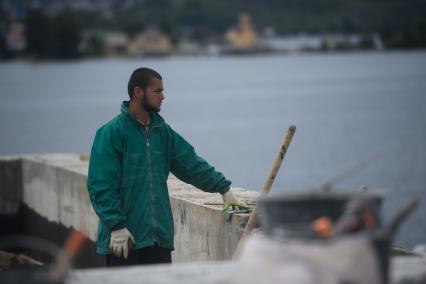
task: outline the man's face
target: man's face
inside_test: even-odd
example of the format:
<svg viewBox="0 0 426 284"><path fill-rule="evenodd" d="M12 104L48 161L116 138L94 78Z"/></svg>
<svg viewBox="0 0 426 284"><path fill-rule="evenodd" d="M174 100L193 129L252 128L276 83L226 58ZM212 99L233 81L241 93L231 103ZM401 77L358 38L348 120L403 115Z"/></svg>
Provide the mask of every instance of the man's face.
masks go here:
<svg viewBox="0 0 426 284"><path fill-rule="evenodd" d="M145 111L150 112L159 112L161 108L162 101L164 100L163 90L163 85L162 80L159 79L154 77L151 81L149 86L144 89L144 94L142 100L142 107Z"/></svg>

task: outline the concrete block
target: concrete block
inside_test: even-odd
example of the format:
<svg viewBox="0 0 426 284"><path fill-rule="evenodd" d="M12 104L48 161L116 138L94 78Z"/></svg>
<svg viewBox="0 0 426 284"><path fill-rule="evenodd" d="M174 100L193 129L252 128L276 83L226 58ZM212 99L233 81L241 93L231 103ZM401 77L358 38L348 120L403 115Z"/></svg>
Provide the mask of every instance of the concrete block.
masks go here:
<svg viewBox="0 0 426 284"><path fill-rule="evenodd" d="M58 182L57 178L58 176L56 167L47 166L46 164L41 163L35 159L23 159L22 167L23 183L23 197L22 202L37 213L51 222L59 223L59 196L57 190L58 186Z"/></svg>
<svg viewBox="0 0 426 284"><path fill-rule="evenodd" d="M68 228L75 228L85 233L92 241L96 241L96 237L98 217L95 214L90 202L86 186L88 165L87 161L81 161L77 155L53 154L55 155L43 155L29 156L23 159L23 179L24 189L23 202L29 207L45 218L52 222L59 223Z"/></svg>
<svg viewBox="0 0 426 284"><path fill-rule="evenodd" d="M98 218L93 209L90 202L87 190L87 176L74 171L72 171L67 168L58 168L58 187L57 192L59 196L59 219L60 223L69 228L76 228L88 235L91 240L96 241L96 237Z"/></svg>
<svg viewBox="0 0 426 284"><path fill-rule="evenodd" d="M22 182L21 159L18 157L1 157L0 160L0 214L5 215L14 215L18 213L20 201L22 200Z"/></svg>
<svg viewBox="0 0 426 284"><path fill-rule="evenodd" d="M98 219L91 205L86 185L88 166L88 162L80 160L79 155L67 154L50 154L46 155L28 155L19 159L15 166L22 169L14 171L22 175L11 175L9 180L22 181L22 194L15 196L17 200L21 199L26 206L50 222L54 222L66 227L78 229L88 235L92 241L96 241L96 235ZM248 215L236 215L229 218L222 211L223 201L221 195L217 193L206 193L180 181L171 175L168 182L175 225L175 250L173 254L174 262L217 260L230 259L242 233ZM241 189L233 189L242 200L251 203L258 194ZM9 164L5 164L3 172L9 171Z"/></svg>
<svg viewBox="0 0 426 284"><path fill-rule="evenodd" d="M217 193L206 193L180 181L175 176L170 176L168 182L169 190L174 218L175 230L175 250L173 254L173 262L202 261L210 261L231 259L233 254L240 239L249 216L248 214L237 214L230 216L225 215L223 211L223 201L221 195ZM252 203L257 194L243 189L232 189L241 200L247 203Z"/></svg>

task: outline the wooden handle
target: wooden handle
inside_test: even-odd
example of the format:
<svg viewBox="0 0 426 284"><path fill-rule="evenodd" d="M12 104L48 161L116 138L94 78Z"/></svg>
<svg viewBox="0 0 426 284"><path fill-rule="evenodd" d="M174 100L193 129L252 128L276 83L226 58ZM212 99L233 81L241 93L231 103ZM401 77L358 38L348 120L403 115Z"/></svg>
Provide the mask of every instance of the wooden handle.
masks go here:
<svg viewBox="0 0 426 284"><path fill-rule="evenodd" d="M260 196L266 196L270 190L282 163L296 130L296 126L291 125L288 130L284 140L280 148L275 160L266 180L261 192ZM247 224L244 231L243 237L247 236L255 226L257 221L257 204L253 210L251 214Z"/></svg>

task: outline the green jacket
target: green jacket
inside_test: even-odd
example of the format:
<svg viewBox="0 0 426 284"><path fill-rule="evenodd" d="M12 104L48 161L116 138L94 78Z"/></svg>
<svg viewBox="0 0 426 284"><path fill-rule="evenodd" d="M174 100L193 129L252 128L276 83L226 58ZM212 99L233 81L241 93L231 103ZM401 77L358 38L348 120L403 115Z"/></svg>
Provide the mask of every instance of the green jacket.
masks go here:
<svg viewBox="0 0 426 284"><path fill-rule="evenodd" d="M160 247L173 249L174 225L167 185L167 179L170 172L183 181L191 184L207 192L216 192L223 193L228 190L231 183L204 160L195 153L194 148L170 127L158 113L152 113L148 130L140 123L128 109L128 102L123 102L121 106L121 113L98 130L93 143L90 160L87 185L92 205L100 219L98 227L97 252L103 254L113 253L109 248L110 232L118 229L127 228L135 238L136 244L132 247L135 249L153 245L156 241Z"/></svg>

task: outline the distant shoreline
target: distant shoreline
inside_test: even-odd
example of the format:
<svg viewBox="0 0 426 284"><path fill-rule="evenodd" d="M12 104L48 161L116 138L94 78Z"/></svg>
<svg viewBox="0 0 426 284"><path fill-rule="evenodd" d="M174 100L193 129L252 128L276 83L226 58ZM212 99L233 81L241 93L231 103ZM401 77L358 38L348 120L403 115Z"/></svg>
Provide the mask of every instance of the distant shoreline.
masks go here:
<svg viewBox="0 0 426 284"><path fill-rule="evenodd" d="M381 53L385 54L394 53L421 53L426 52L426 47L421 48L409 49L384 49L380 50L372 49L349 49L327 50L290 51L286 52L264 52L242 53L230 53L213 55L201 54L192 54L172 53L168 55L156 56L127 56L123 55L107 56L83 56L75 58L36 58L28 56L24 56L12 58L1 58L0 63L15 62L33 62L37 63L50 62L75 62L89 60L113 60L118 59L123 60L146 59L158 59L181 58L227 58L231 57L242 58L250 58L264 56L287 56L310 55L325 55L350 54Z"/></svg>

